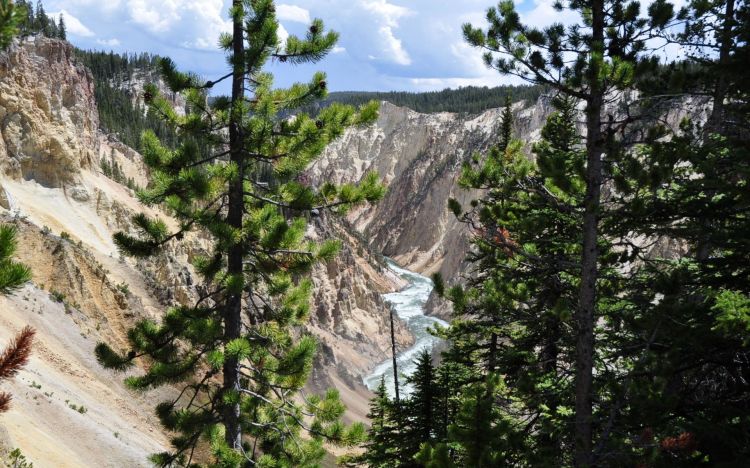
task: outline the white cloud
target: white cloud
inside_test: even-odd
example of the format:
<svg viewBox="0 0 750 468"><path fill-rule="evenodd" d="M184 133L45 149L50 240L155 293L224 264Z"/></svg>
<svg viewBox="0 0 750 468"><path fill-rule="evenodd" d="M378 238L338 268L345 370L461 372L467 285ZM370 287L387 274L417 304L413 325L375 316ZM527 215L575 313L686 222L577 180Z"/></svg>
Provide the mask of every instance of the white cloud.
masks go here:
<svg viewBox="0 0 750 468"><path fill-rule="evenodd" d="M223 0L180 0L184 4L182 8L184 12L180 27L183 34L194 37L192 41L187 42L186 46L206 50L216 50L218 45L218 40L221 33L231 31L232 25L226 14Z"/></svg>
<svg viewBox="0 0 750 468"><path fill-rule="evenodd" d="M372 14L376 22L380 24L377 30L378 32L380 52L384 55L382 58L400 65L410 65L412 62L410 55L404 47L402 40L396 37L394 31L399 25L399 19L414 13L408 8L392 4L385 0L362 0L362 7L367 11Z"/></svg>
<svg viewBox="0 0 750 468"><path fill-rule="evenodd" d="M101 45L106 46L113 47L118 46L122 43L116 38L113 38L109 39L105 39L107 40L101 39L97 39L96 42Z"/></svg>
<svg viewBox="0 0 750 468"><path fill-rule="evenodd" d="M284 25L279 24L277 31L277 35L282 47L285 45L286 41L290 35L288 31L282 26Z"/></svg>
<svg viewBox="0 0 750 468"><path fill-rule="evenodd" d="M58 4L56 5L62 4L71 9L75 10L79 7L84 7L89 11L93 8L100 9L107 13L111 13L117 10L121 7L122 0L104 0L106 1L98 0L60 0L54 1L49 2L45 2L45 4L49 3Z"/></svg>
<svg viewBox="0 0 750 468"><path fill-rule="evenodd" d="M309 11L303 8L297 6L284 4L280 4L276 6L277 17L279 20L297 22L306 24L311 22L311 17Z"/></svg>
<svg viewBox="0 0 750 468"><path fill-rule="evenodd" d="M336 46L332 49L331 53L336 54L346 53L346 48L338 46Z"/></svg>
<svg viewBox="0 0 750 468"><path fill-rule="evenodd" d="M398 25L397 20L412 13L408 8L388 3L387 0L363 0L363 7L367 10L376 14L383 18L388 26L396 27Z"/></svg>
<svg viewBox="0 0 750 468"><path fill-rule="evenodd" d="M554 8L555 0L535 0L533 9L529 12L520 14L522 22L528 25L532 25L540 29L556 23L561 23L565 25L570 25L581 21L581 19L578 13L567 8L559 12Z"/></svg>
<svg viewBox="0 0 750 468"><path fill-rule="evenodd" d="M66 27L68 33L76 36L87 37L91 37L95 36L95 33L87 27L77 18L64 9L54 13L50 13L50 17L54 18L55 22L59 21L60 14L64 15L63 16Z"/></svg>
<svg viewBox="0 0 750 468"><path fill-rule="evenodd" d="M400 39L396 38L391 27L387 26L383 26L379 30L380 35L382 40L383 50L388 56L390 60L400 65L410 65L412 61L408 52L404 49L402 41Z"/></svg>
<svg viewBox="0 0 750 468"><path fill-rule="evenodd" d="M170 30L173 25L181 19L180 13L185 2L178 0L164 0L157 2L153 2L149 0L128 0L128 9L131 19L137 24L144 26L152 33L162 33Z"/></svg>

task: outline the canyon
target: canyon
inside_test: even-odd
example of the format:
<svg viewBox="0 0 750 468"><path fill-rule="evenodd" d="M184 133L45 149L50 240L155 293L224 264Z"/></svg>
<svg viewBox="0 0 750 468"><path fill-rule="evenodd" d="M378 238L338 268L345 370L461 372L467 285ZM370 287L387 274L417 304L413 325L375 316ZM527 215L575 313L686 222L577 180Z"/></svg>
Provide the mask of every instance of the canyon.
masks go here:
<svg viewBox="0 0 750 468"><path fill-rule="evenodd" d="M127 329L141 317L158 318L168 306L195 301L197 281L189 261L205 247L199 233L151 260L122 258L111 239L116 231L132 231L131 215L143 211L166 220L170 218L158 209L142 206L131 189L103 175L100 164L105 157L117 161L126 177L143 187L149 175L138 152L100 131L92 74L76 60L72 46L62 41L33 37L13 44L0 58L0 222L14 224L19 232L18 260L32 267L33 281L15 294L0 298L0 344L28 323L37 330L37 344L29 366L2 388L15 395L12 409L0 419L0 446L6 451L17 447L37 466L147 466L146 455L166 448L168 439L153 415L153 401L169 395L169 388L138 395L121 384L125 376L102 369L94 358L93 349L98 341L125 345ZM493 145L498 129L500 109L472 116L445 113L422 114L384 102L375 125L346 131L308 171L313 181L355 182L375 170L389 187L385 199L375 206L353 210L344 220L327 214L313 220L308 233L311 238L336 237L344 242L338 258L315 267L313 309L306 331L317 337L320 345L309 388L313 393L336 386L348 407L347 420L364 421L370 396L362 380L390 355L389 306L383 296L408 286L387 264L383 256L392 258L401 266L425 276L438 272L451 281L467 271L463 259L469 244L467 231L446 208L449 197L466 203L480 194L463 190L456 184L462 163L473 154ZM533 141L551 107L544 97L537 102L514 105L518 137ZM397 321L396 338L400 351L414 345L414 337L402 321ZM428 312L447 319L449 307L433 296L427 301Z"/></svg>

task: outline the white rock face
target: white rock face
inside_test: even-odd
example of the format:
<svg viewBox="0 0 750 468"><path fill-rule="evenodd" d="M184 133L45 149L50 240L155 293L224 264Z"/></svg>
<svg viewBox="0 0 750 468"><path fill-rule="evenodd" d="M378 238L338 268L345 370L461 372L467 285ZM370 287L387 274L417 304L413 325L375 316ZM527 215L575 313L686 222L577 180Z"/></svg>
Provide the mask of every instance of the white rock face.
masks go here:
<svg viewBox="0 0 750 468"><path fill-rule="evenodd" d="M147 108L144 102L143 95L144 86L151 83L155 84L163 96L171 103L178 115L185 115L185 107L187 102L183 95L171 92L157 70L135 70L131 77L115 77L111 82L112 86L127 91L131 98L131 102L136 106L143 108L145 114Z"/></svg>
<svg viewBox="0 0 750 468"><path fill-rule="evenodd" d="M94 98L93 80L89 71L76 64L73 58L73 49L71 44L40 37L13 44L8 51L0 56L0 170L8 176L17 179L34 180L44 186L57 188L75 184L77 172L82 168L90 169L96 164L98 120Z"/></svg>

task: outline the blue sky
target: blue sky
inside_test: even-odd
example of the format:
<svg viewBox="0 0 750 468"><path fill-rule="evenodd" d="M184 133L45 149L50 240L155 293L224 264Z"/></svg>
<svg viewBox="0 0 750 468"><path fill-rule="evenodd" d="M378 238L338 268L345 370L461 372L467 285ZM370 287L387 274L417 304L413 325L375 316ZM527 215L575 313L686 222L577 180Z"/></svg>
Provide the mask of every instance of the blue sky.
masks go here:
<svg viewBox="0 0 750 468"><path fill-rule="evenodd" d="M461 37L461 25L466 22L484 25L484 12L496 0L281 0L276 2L278 15L284 31L303 34L311 18L322 18L327 26L342 34L335 52L313 66L279 66L273 70L280 85L307 79L315 69L328 73L330 90L432 90L471 85L493 85L518 82L485 68L481 61L481 53L467 46ZM45 9L52 14L63 12L67 22L69 40L81 48L136 52L144 51L172 57L182 69L196 72L208 78L222 76L227 67L224 57L216 48L218 34L230 27L226 14L231 0L45 0ZM526 21L541 26L557 21L572 20L552 10L552 0L518 0L518 8Z"/></svg>

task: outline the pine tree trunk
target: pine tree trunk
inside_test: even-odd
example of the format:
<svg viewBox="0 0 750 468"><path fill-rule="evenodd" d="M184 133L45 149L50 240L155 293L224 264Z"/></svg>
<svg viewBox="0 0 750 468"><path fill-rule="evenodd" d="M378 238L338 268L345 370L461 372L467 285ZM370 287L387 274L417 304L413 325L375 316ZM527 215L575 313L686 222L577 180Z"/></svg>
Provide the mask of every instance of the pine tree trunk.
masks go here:
<svg viewBox="0 0 750 468"><path fill-rule="evenodd" d="M709 132L720 132L724 116L724 104L729 86L729 82L725 73L725 69L728 65L733 46L732 41L732 28L734 24L735 8L735 0L726 0L723 23L721 26L721 31L718 35L719 46L718 69L716 85L713 95L713 102L712 111L707 125Z"/></svg>
<svg viewBox="0 0 750 468"><path fill-rule="evenodd" d="M396 348L395 334L394 319L393 317L394 313L391 309L390 316L390 327L391 337L392 353L393 371L394 379L395 399L396 407L399 408L400 406L400 395L399 391L398 370ZM399 421L401 412L399 411Z"/></svg>
<svg viewBox="0 0 750 468"><path fill-rule="evenodd" d="M593 441L592 416L593 369L594 361L594 326L596 318L596 285L598 273L598 229L602 175L602 155L603 141L601 127L601 117L604 89L599 75L601 66L595 57L604 58L604 0L593 0L592 5L592 38L590 64L588 74L589 94L586 111L587 133L586 147L587 153L587 164L585 177L587 186L584 201L581 283L577 314L576 385L575 412L575 464L580 468L591 466L592 445Z"/></svg>
<svg viewBox="0 0 750 468"><path fill-rule="evenodd" d="M704 139L707 144L711 135L715 133L722 133L724 122L724 102L729 89L729 82L725 73L725 67L729 66L730 55L733 47L732 40L732 27L734 23L735 9L735 0L726 0L723 23L721 27L721 32L718 36L719 46L718 68L716 75L716 83L713 92L713 99L711 115L709 116L704 134ZM712 251L711 234L713 230L710 222L704 219L701 223L703 232L696 248L696 258L702 262L708 259ZM708 194L709 199L715 194L712 189Z"/></svg>
<svg viewBox="0 0 750 468"><path fill-rule="evenodd" d="M497 350L498 336L496 333L492 333L491 336L490 346L488 360L488 373L494 373L496 366L496 358Z"/></svg>
<svg viewBox="0 0 750 468"><path fill-rule="evenodd" d="M229 201L227 222L234 229L242 229L244 207L243 184L244 171L243 140L241 125L242 116L233 111L229 123L230 145L230 159L239 169L237 178L231 182L229 189ZM241 336L242 292L229 294L226 301L224 316L224 342L227 343ZM225 405L223 413L226 443L234 450L241 450L240 404ZM223 367L224 391L240 391L238 359L227 357ZM243 245L239 243L230 247L227 258L229 275L243 275ZM232 102L235 106L244 99L244 84L245 72L241 65L234 65L232 82ZM242 57L244 53L244 36L242 21L235 20L233 27L233 57ZM233 0L234 7L241 7L243 0Z"/></svg>

